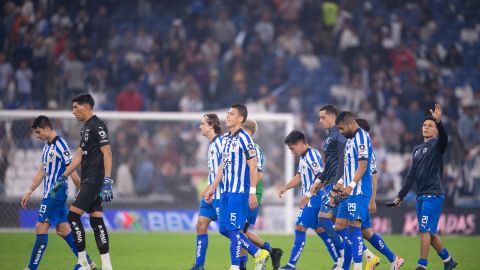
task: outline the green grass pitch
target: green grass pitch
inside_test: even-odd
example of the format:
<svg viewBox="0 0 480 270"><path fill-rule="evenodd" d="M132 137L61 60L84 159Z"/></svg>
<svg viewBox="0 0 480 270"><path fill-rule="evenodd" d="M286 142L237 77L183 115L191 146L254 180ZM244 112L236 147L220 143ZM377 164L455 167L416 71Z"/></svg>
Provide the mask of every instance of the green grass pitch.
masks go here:
<svg viewBox="0 0 480 270"><path fill-rule="evenodd" d="M140 270L166 270L189 269L194 261L195 241L195 234L169 233L110 233L110 249L113 266L115 270L131 269ZM34 233L13 233L1 232L0 237L0 269L22 269L27 265L35 237ZM449 236L442 239L452 255L456 258L459 263L458 270L473 270L480 269L480 255L478 255L480 237L472 237ZM58 270L72 269L76 261L62 238L50 233L48 247L41 263L39 269ZM314 235L308 235L305 249L298 264L296 269L330 269L332 262L320 239ZM209 246L206 263L206 270L227 270L229 266L229 242L217 233L211 233L209 240ZM419 250L419 238L408 236L386 236L385 240L392 250L406 259L406 263L402 269L414 269L418 258ZM276 247L281 247L284 251L282 265L288 261L293 240L293 235L263 235L264 239L270 242ZM87 249L97 264L101 264L92 233L87 233ZM429 258L429 269L436 270L444 269L440 259L432 249ZM377 269L389 269L386 258L381 255L382 263ZM253 269L253 261L249 259L249 269ZM374 253L379 254L376 250L371 249ZM271 269L270 261L267 269Z"/></svg>

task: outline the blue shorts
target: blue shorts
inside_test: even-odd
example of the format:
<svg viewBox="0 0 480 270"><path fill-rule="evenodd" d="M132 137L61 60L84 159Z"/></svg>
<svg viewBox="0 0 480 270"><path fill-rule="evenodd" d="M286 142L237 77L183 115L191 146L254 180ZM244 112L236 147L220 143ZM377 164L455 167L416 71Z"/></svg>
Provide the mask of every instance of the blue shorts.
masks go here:
<svg viewBox="0 0 480 270"><path fill-rule="evenodd" d="M249 209L247 217L247 223L251 225L255 225L257 217L259 212L260 206L254 209L253 210L249 208Z"/></svg>
<svg viewBox="0 0 480 270"><path fill-rule="evenodd" d="M417 216L419 227L419 232L426 233L424 232L429 232L436 235L438 222L441 214L444 200L444 196L423 195L419 197L418 196L416 206Z"/></svg>
<svg viewBox="0 0 480 270"><path fill-rule="evenodd" d="M363 221L368 219L369 215L368 209L368 205L370 200L370 197L361 195L352 195L354 196L349 196L347 202L348 220L351 221L361 220L363 224Z"/></svg>
<svg viewBox="0 0 480 270"><path fill-rule="evenodd" d="M220 232L233 231L243 229L246 222L247 216L249 211L248 198L248 194L240 193L224 193L221 195L220 206L220 213L219 217L220 221L220 227L219 225Z"/></svg>
<svg viewBox="0 0 480 270"><path fill-rule="evenodd" d="M305 228L310 228L315 229L319 227L318 220L319 208L307 207L302 208L304 209L299 209L298 211L296 225L301 225Z"/></svg>
<svg viewBox="0 0 480 270"><path fill-rule="evenodd" d="M362 230L366 229L370 229L371 227L371 216L372 215L368 214L366 219L364 220L362 220L361 228Z"/></svg>
<svg viewBox="0 0 480 270"><path fill-rule="evenodd" d="M51 225L55 226L59 224L66 223L68 222L67 218L68 210L67 206L65 204L65 200L58 200L50 198L42 199L39 210L39 215L37 221L40 222L47 222Z"/></svg>
<svg viewBox="0 0 480 270"><path fill-rule="evenodd" d="M211 204L208 203L203 199L202 198L199 209L199 214L197 215L201 216L206 217L213 221L217 221L219 216L220 203L220 199L214 199Z"/></svg>
<svg viewBox="0 0 480 270"><path fill-rule="evenodd" d="M332 214L337 218L346 219L348 220L348 216L347 203L348 200L347 199L343 201L332 210Z"/></svg>

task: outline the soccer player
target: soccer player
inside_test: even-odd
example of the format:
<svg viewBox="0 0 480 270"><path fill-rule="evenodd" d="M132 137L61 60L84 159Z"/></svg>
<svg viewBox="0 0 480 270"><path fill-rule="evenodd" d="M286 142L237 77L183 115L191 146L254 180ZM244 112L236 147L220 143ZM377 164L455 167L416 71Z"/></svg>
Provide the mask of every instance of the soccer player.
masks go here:
<svg viewBox="0 0 480 270"><path fill-rule="evenodd" d="M376 210L376 205L375 198L376 200L377 178L377 168L375 155L372 149L372 160L371 164L372 182L372 195L368 207L369 214L366 220L363 221L361 226L363 238L370 242L371 245L373 246L384 255L386 256L390 263L390 270L398 270L404 264L404 259L400 257L395 255L389 248L381 236L373 232L371 225L371 215L375 214ZM376 268L380 263L380 258L374 254L368 249L366 245L363 245L364 249L363 252L367 259L366 268L368 270L372 270ZM360 128L368 133L370 131L370 127L369 122L364 119L355 119Z"/></svg>
<svg viewBox="0 0 480 270"><path fill-rule="evenodd" d="M86 212L90 215L90 224L93 230L97 246L101 256L102 264L102 270L112 270L109 252L109 239L107 230L103 218L103 213L102 202L110 202L113 198L112 187L113 181L111 177L112 158L107 127L103 121L93 114L94 101L91 95L87 93L82 93L72 99L73 113L77 120L85 123L80 133L80 143L72 162L63 175L64 180L78 167L81 165L81 176L80 189L72 205L68 214L68 219L71 228L74 232L74 238L78 253L78 263L73 270L84 270L89 269L86 255L85 232L81 220L81 216Z"/></svg>
<svg viewBox="0 0 480 270"><path fill-rule="evenodd" d="M48 231L51 225L55 225L57 234L63 238L67 243L72 251L77 257L77 251L67 218L68 209L65 203L67 198L68 186L66 182L59 181L59 178L72 161L71 154L68 145L63 138L57 135L53 127L51 120L46 116L40 115L34 121L31 127L37 138L46 142L45 143L42 154L42 162L37 171L30 186L21 199L21 207L26 208L31 195L38 186L43 182L44 189L43 198L40 205L39 214L36 226L36 240L31 255L29 264L26 270L33 270L37 269L48 244ZM75 172L70 175L76 186L79 187L80 179L77 173ZM97 266L90 260L88 269L93 269Z"/></svg>
<svg viewBox="0 0 480 270"><path fill-rule="evenodd" d="M346 204L341 204L338 210L337 216L343 219L348 219L348 224L350 228L350 233L347 238L351 243L352 256L354 263L354 270L362 270L363 241L361 229L362 223L368 219L368 206L370 201L372 190L371 159L372 161L372 146L369 134L358 126L352 113L343 110L338 116L336 120L336 124L341 133L348 139L344 151L344 176L343 180L344 188L342 192L342 196L348 196ZM345 263L350 262L346 259Z"/></svg>
<svg viewBox="0 0 480 270"><path fill-rule="evenodd" d="M315 181L310 189L310 194L316 194L321 187L324 187L324 190L330 190L334 184L343 176L343 160L339 159L344 148L346 140L335 125L335 122L338 112L337 108L332 105L326 105L319 110L319 122L321 127L327 129L328 134L324 141L323 149L325 156L325 167L323 171ZM320 209L319 221L320 231L324 231L320 235L326 246L334 262L333 270L338 267L339 270L343 264L344 246L341 239L333 227L333 208L322 205ZM303 196L300 205L301 209L308 203L309 199L307 196Z"/></svg>
<svg viewBox="0 0 480 270"><path fill-rule="evenodd" d="M219 119L217 115L212 113L208 113L203 116L199 128L202 135L208 138L209 142L210 142L208 150L208 185L202 193L202 199L200 205L196 229L197 229L197 238L196 259L195 264L190 270L203 270L208 246L208 236L207 232L209 224L213 221L217 221L219 216L220 196L221 191L224 187L222 182L216 189L211 203L207 203L203 198L204 194L213 183L218 167L221 162L221 147L223 138L221 135L222 132Z"/></svg>
<svg viewBox="0 0 480 270"><path fill-rule="evenodd" d="M257 183L257 187L256 192L258 207L254 209L249 209L249 212L247 216L247 222L243 228L243 232L247 237L252 242L259 247L269 251L272 262L273 269L276 270L280 267L280 262L283 251L278 248L272 248L269 242L264 241L264 240L255 234L248 230L251 225L254 226L256 222L257 216L259 212L263 193L263 177L264 159L264 155L262 150L258 144L254 144L257 155L257 175L259 179ZM243 124L242 128L252 137L256 132L258 128L257 122L252 119L247 119ZM248 260L248 255L246 250L242 249L241 253L240 262L240 269L246 269L246 265Z"/></svg>
<svg viewBox="0 0 480 270"><path fill-rule="evenodd" d="M418 262L417 270L423 270L427 268L429 247L431 244L444 262L444 269L449 270L456 267L457 263L449 254L436 233L439 219L441 214L444 198L444 191L441 183L443 171L443 158L448 142L448 136L444 127L441 121L442 109L440 105L436 104L434 112L430 109L431 115L425 118L423 122L422 133L424 139L423 143L414 148L412 162L406 177L402 188L393 202L394 206L398 207L415 182L416 182L417 200L416 208L419 227L419 233L421 237L420 254L420 258Z"/></svg>
<svg viewBox="0 0 480 270"><path fill-rule="evenodd" d="M216 189L223 176L224 180L224 191L221 195L220 208L220 233L230 239L231 270L239 270L240 260L240 251L242 247L255 257L255 270L260 270L265 266L269 256L269 251L257 247L243 234L239 231L245 225L248 212L248 208L254 209L258 206L256 194L257 180L257 163L256 159L257 155L252 138L246 131L242 129L242 124L246 121L248 114L247 108L241 104L236 104L231 106L226 117L226 125L229 131L224 137L222 144L222 161L217 171L217 174L214 182L209 188L205 194L205 198L207 202L211 202Z"/></svg>
<svg viewBox="0 0 480 270"><path fill-rule="evenodd" d="M281 270L295 269L304 247L306 240L306 231L309 229L314 229L320 237L323 230L319 230L318 215L322 202L322 197L325 195L322 191L314 195L308 194L311 186L317 176L323 172L323 165L321 156L318 150L309 146L303 133L295 129L287 135L284 142L292 152L296 156L300 158L297 173L279 192L280 199L286 191L301 185L302 193L303 196L308 196L310 200L305 207L299 208L297 218L295 230L295 238L289 261L286 265L280 268Z"/></svg>

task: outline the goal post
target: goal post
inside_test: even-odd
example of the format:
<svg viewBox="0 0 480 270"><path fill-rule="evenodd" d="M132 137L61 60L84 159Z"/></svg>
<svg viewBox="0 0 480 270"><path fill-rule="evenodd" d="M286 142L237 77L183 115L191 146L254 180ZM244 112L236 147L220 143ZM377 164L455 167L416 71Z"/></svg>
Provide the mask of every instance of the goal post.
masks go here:
<svg viewBox="0 0 480 270"><path fill-rule="evenodd" d="M141 215L148 209L162 210L167 209L177 209L195 211L199 200L191 196L198 195L201 187L205 185L207 141L199 134L198 125L204 113L170 112L127 112L97 111L97 115L106 122L110 135L115 166L113 173L118 181L122 181L122 187L125 179L131 178L126 189L133 189L133 193L119 194L109 207L123 209L142 209L137 211ZM33 168L39 164L42 143L35 139L30 129L31 121L39 115L45 115L52 119L57 132L65 138L74 152L79 143L79 132L82 124L78 122L70 111L56 111L2 110L0 114L0 125L2 153L9 161L5 169L4 194L0 196L3 207L10 207L12 201L18 200L31 182L33 175ZM283 200L278 199L277 190L294 175L294 158L283 142L284 137L294 128L294 115L286 113L252 113L248 116L258 122L259 130L252 138L264 150L266 162L264 199L258 227L268 233L293 233L295 217L294 206L294 192L288 192ZM141 221L143 228L148 230L151 216L147 212ZM226 111L216 111L223 125ZM33 196L38 202L41 198L41 186ZM116 213L112 221L114 223L121 218L121 214ZM153 173L151 183L147 183L145 177L149 175ZM162 222L169 223L169 216L165 214ZM196 193L189 192L188 187L195 187ZM168 170L174 170L176 165L180 170L173 173ZM165 163L173 163L169 168ZM74 195L70 192L70 200Z"/></svg>

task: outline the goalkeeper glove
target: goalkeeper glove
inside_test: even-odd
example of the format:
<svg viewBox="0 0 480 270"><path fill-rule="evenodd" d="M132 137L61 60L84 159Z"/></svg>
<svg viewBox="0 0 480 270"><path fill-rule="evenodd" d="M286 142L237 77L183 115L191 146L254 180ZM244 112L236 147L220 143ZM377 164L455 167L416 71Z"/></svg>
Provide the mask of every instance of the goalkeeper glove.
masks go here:
<svg viewBox="0 0 480 270"><path fill-rule="evenodd" d="M50 190L50 194L52 198L55 198L58 192L61 188L62 187L67 183L68 178L65 176L63 175L59 177L55 183L54 187Z"/></svg>
<svg viewBox="0 0 480 270"><path fill-rule="evenodd" d="M101 197L103 202L109 202L113 200L113 193L112 189L113 179L112 181L111 177L104 177L104 181L102 187L101 186L100 197Z"/></svg>

